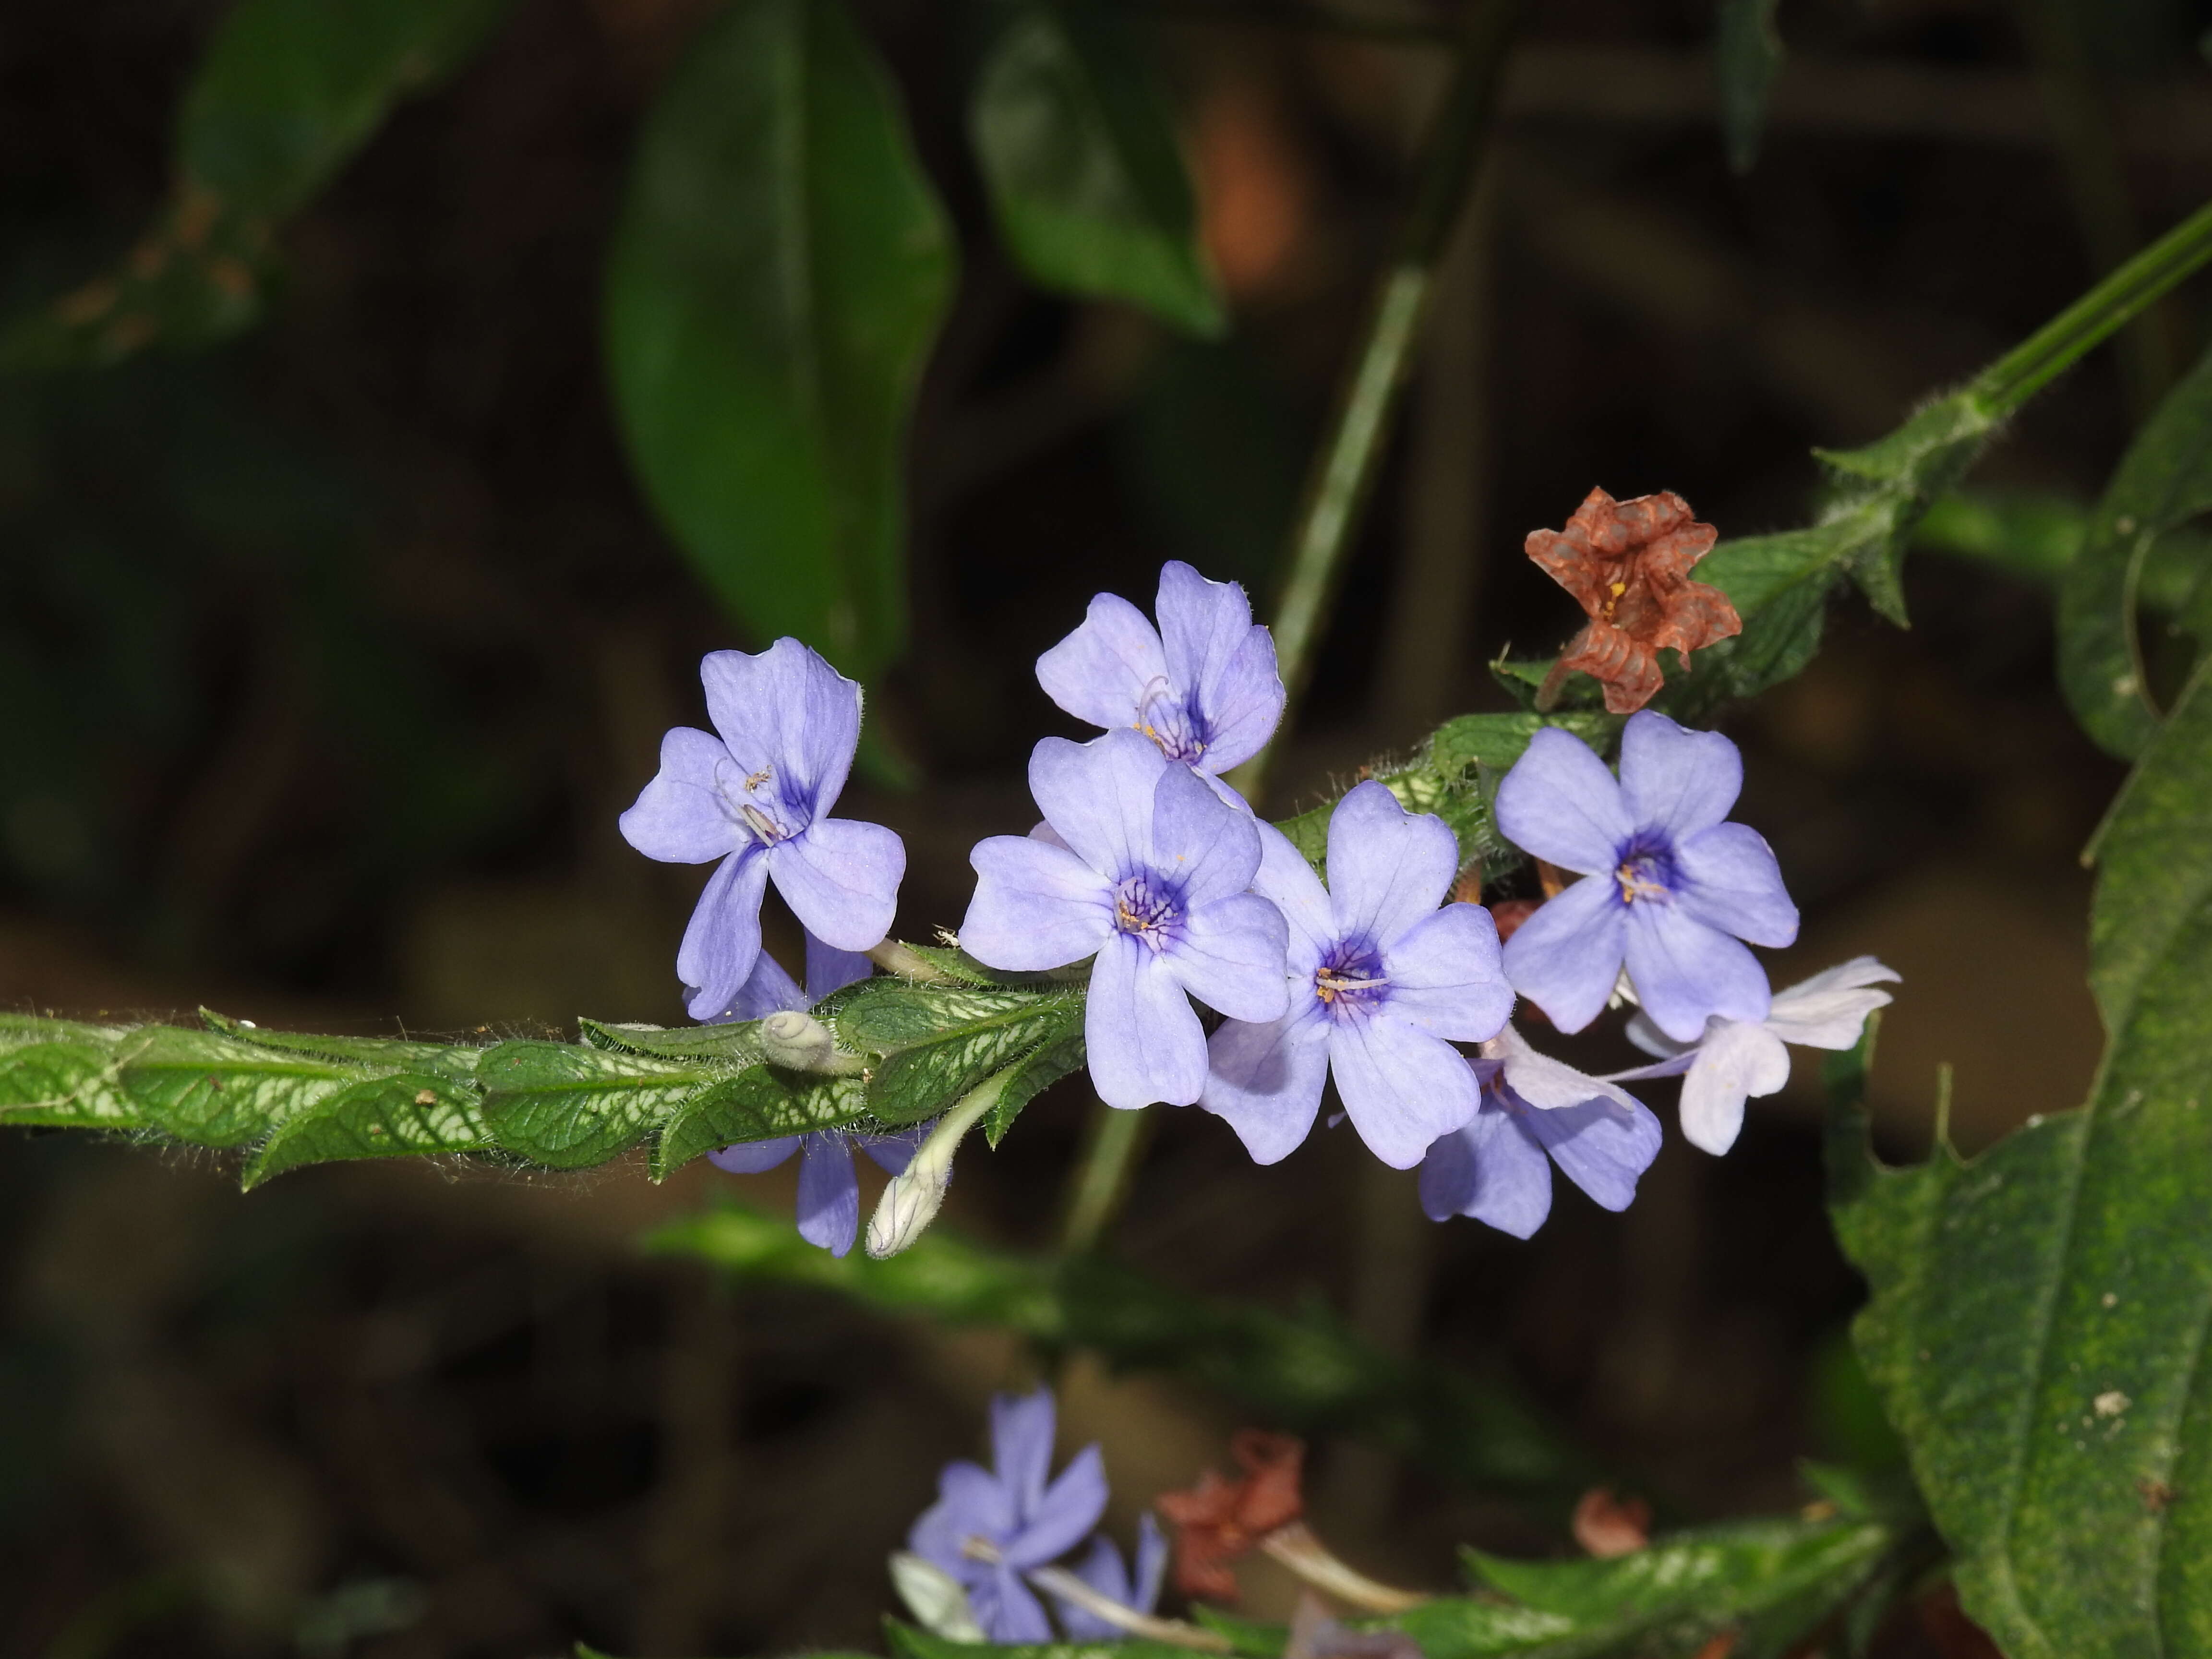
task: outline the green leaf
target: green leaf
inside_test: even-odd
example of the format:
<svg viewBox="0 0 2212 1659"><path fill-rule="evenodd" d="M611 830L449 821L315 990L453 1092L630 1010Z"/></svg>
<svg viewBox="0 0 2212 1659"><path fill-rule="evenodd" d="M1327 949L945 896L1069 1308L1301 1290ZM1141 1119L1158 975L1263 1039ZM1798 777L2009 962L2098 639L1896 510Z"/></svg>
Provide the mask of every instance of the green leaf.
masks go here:
<svg viewBox="0 0 2212 1659"><path fill-rule="evenodd" d="M0 1012L0 1053L35 1044L58 1042L101 1044L111 1042L128 1029L21 1013Z"/></svg>
<svg viewBox="0 0 2212 1659"><path fill-rule="evenodd" d="M485 1091L483 1112L500 1146L556 1169L576 1169L605 1162L626 1150L699 1090L729 1075L724 1069L698 1062L684 1064L554 1042L521 1041L500 1043L486 1052L477 1071Z"/></svg>
<svg viewBox="0 0 2212 1659"><path fill-rule="evenodd" d="M281 1052L316 1057L342 1066L386 1069L404 1068L433 1074L453 1082L471 1079L485 1049L479 1047L427 1042L411 1040L335 1036L274 1030L202 1008L199 1016L210 1029L240 1042Z"/></svg>
<svg viewBox="0 0 2212 1659"><path fill-rule="evenodd" d="M1420 1457L1436 1474L1479 1489L1571 1497L1595 1474L1504 1382L1402 1361L1375 1347L1317 1305L1291 1314L1188 1295L1111 1261L1086 1256L1061 1261L989 1251L964 1241L940 1222L903 1253L879 1261L857 1253L839 1260L804 1244L784 1218L768 1218L726 1198L707 1212L657 1231L644 1242L651 1251L694 1255L746 1279L812 1285L893 1313L1008 1328L1042 1344L1093 1348L1115 1364L1170 1372L1237 1399L1256 1418L1304 1434L1356 1432Z"/></svg>
<svg viewBox="0 0 2212 1659"><path fill-rule="evenodd" d="M684 1103L664 1126L652 1160L653 1179L660 1180L695 1158L720 1146L832 1129L864 1129L876 1127L866 1081L860 1077L815 1078L764 1066L757 1066L722 1079Z"/></svg>
<svg viewBox="0 0 2212 1659"><path fill-rule="evenodd" d="M890 81L838 0L737 0L707 27L647 118L611 258L605 297L605 346L621 428L646 492L672 536L717 596L761 640L794 634L860 678L870 677L898 653L905 626L901 477L905 423L922 363L949 296L952 253L944 216L910 150Z"/></svg>
<svg viewBox="0 0 2212 1659"><path fill-rule="evenodd" d="M122 1130L142 1128L148 1122L143 1112L117 1083L115 1051L110 1042L76 1040L34 1042L0 1054L0 1120L13 1125Z"/></svg>
<svg viewBox="0 0 2212 1659"><path fill-rule="evenodd" d="M672 1028L641 1024L611 1024L580 1018L578 1024L582 1039L594 1048L679 1062L711 1062L738 1069L759 1061L758 1021Z"/></svg>
<svg viewBox="0 0 2212 1659"><path fill-rule="evenodd" d="M293 1114L276 1129L248 1166L241 1183L249 1189L290 1169L322 1162L494 1150L497 1146L475 1093L448 1075L424 1072L399 1073L359 1081Z"/></svg>
<svg viewBox="0 0 2212 1659"><path fill-rule="evenodd" d="M836 1019L838 1039L848 1048L884 1054L870 1073L866 1096L874 1115L889 1125L913 1123L931 1116L998 1072L1036 1051L1057 1045L1080 1031L1085 998L1075 988L1048 994L900 987L879 980L845 1006ZM1011 1079L992 1115L1004 1112L1006 1123L1044 1081L1007 1103L1019 1079Z"/></svg>
<svg viewBox="0 0 2212 1659"><path fill-rule="evenodd" d="M1855 1334L1939 1528L1955 1553L1961 1601L2013 1659L2212 1651L2212 1370L2203 1363L2212 1314L2212 1206L2204 1200L2212 1136L2212 842L2202 830L2212 788L2212 696L2202 668L2141 762L2102 838L2093 919L2093 980L2111 1036L2088 1106L2028 1125L1969 1163L1940 1145L1924 1164L1893 1170L1871 1164L1862 1112L1846 1096L1831 1147L1838 1235L1872 1289Z"/></svg>
<svg viewBox="0 0 2212 1659"><path fill-rule="evenodd" d="M1195 202L1167 108L1121 19L1095 0L1030 0L1012 6L982 65L970 108L969 135L1006 246L1025 274L1045 287L1081 295L1127 300L1195 336L1216 337L1226 328L1225 313L1198 240Z"/></svg>
<svg viewBox="0 0 2212 1659"><path fill-rule="evenodd" d="M393 104L444 79L478 48L505 15L509 0L238 0L219 26L185 97L176 141L179 167L187 180L212 192L227 210L268 219L292 213L322 189L379 127Z"/></svg>
<svg viewBox="0 0 2212 1659"><path fill-rule="evenodd" d="M1723 132L1731 169L1741 175L1752 170L1759 149L1770 90L1784 61L1784 46L1774 21L1778 0L1718 0L1716 44L1716 70Z"/></svg>
<svg viewBox="0 0 2212 1659"><path fill-rule="evenodd" d="M996 1149L1024 1107L1047 1087L1085 1066L1086 1056L1083 1036L1077 1033L1030 1055L1005 1083L981 1122L988 1146Z"/></svg>
<svg viewBox="0 0 2212 1659"><path fill-rule="evenodd" d="M245 1146L269 1133L279 1121L346 1088L361 1073L310 1055L283 1054L207 1032L155 1026L137 1030L118 1040L115 1050L119 1085L149 1125L186 1143L222 1148Z"/></svg>
<svg viewBox="0 0 2212 1659"><path fill-rule="evenodd" d="M2106 750L2126 759L2142 752L2160 720L2147 679L2136 613L2146 565L2162 535L2212 507L2212 353L2209 353L2160 404L2130 445L2091 520L2086 543L2060 582L2058 611L2058 671L2062 688L2083 729Z"/></svg>
<svg viewBox="0 0 2212 1659"><path fill-rule="evenodd" d="M1568 1659L1615 1651L1687 1659L1723 1632L1735 1634L1731 1653L1743 1659L1776 1659L1871 1585L1901 1541L1892 1528L1875 1522L1778 1520L1737 1522L1656 1538L1648 1547L1613 1559L1523 1562L1468 1550L1469 1569L1484 1586L1512 1600L1444 1597L1383 1623L1413 1636L1429 1659L1475 1659L1476 1656L1516 1656L1522 1659Z"/></svg>

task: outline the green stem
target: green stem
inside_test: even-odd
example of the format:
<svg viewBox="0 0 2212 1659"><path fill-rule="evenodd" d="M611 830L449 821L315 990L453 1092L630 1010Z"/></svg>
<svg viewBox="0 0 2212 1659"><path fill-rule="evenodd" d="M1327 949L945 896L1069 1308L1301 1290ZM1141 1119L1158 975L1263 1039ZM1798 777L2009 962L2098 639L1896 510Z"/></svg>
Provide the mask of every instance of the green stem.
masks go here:
<svg viewBox="0 0 2212 1659"><path fill-rule="evenodd" d="M2212 204L2206 205L2120 267L2041 329L1977 377L1972 388L1995 414L2011 412L2212 258Z"/></svg>
<svg viewBox="0 0 2212 1659"><path fill-rule="evenodd" d="M1152 1122L1150 1111L1116 1109L1100 1103L1094 1105L1085 1146L1069 1185L1061 1240L1061 1251L1073 1255L1095 1250L1108 1227L1125 1203Z"/></svg>
<svg viewBox="0 0 2212 1659"><path fill-rule="evenodd" d="M1506 58L1528 0L1487 0L1471 21L1393 258L1376 284L1351 373L1342 386L1327 436L1315 459L1273 623L1279 668L1289 696L1275 742L1238 769L1231 780L1256 806L1261 799L1270 761L1289 726L1311 674L1316 647L1381 458L1437 271L1479 167Z"/></svg>

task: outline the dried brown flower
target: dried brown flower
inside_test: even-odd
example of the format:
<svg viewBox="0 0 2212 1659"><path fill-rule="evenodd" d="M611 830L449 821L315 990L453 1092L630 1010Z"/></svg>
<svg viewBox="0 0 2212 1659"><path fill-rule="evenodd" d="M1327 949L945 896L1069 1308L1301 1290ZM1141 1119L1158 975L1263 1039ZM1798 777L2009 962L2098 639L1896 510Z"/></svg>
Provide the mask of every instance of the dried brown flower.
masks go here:
<svg viewBox="0 0 2212 1659"><path fill-rule="evenodd" d="M1714 546L1717 531L1697 521L1686 501L1669 491L1617 502L1602 489L1594 489L1561 531L1532 531L1525 543L1526 553L1579 602L1590 619L1559 659L1555 678L1579 669L1602 683L1607 711L1624 714L1643 708L1664 684L1656 653L1663 647L1687 653L1741 632L1741 618L1724 592L1689 578L1690 568Z"/></svg>
<svg viewBox="0 0 2212 1659"><path fill-rule="evenodd" d="M1232 1482L1207 1469L1193 1489L1160 1494L1156 1503L1159 1511L1177 1526L1174 1557L1176 1583L1183 1594L1229 1602L1237 1599L1237 1587L1227 1565L1255 1547L1267 1535L1297 1520L1304 1513L1300 1486L1304 1446L1296 1437L1245 1429L1231 1437L1231 1453L1245 1474Z"/></svg>
<svg viewBox="0 0 2212 1659"><path fill-rule="evenodd" d="M1611 1559L1635 1553L1647 1547L1651 1514L1649 1504L1638 1498L1620 1499L1609 1489L1596 1486L1585 1492L1575 1506L1571 1527L1577 1542L1593 1558Z"/></svg>

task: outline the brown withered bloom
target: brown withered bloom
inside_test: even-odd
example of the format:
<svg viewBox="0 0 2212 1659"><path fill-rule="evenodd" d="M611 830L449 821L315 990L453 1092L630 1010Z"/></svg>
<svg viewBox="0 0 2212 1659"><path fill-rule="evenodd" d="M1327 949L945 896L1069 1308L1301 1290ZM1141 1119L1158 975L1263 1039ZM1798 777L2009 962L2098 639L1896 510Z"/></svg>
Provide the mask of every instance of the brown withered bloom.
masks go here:
<svg viewBox="0 0 2212 1659"><path fill-rule="evenodd" d="M1571 1527L1577 1542L1593 1558L1613 1559L1647 1548L1651 1513L1649 1504L1638 1498L1620 1499L1610 1489L1597 1487L1587 1491L1575 1506Z"/></svg>
<svg viewBox="0 0 2212 1659"><path fill-rule="evenodd" d="M1156 1508L1177 1527L1173 1559L1176 1585L1185 1595L1231 1602L1237 1599L1237 1585L1227 1565L1257 1547L1267 1535L1298 1519L1304 1511L1300 1487L1304 1446L1296 1437L1244 1429L1231 1438L1231 1455L1245 1472L1241 1479L1228 1481L1209 1468L1192 1489L1159 1494Z"/></svg>
<svg viewBox="0 0 2212 1659"><path fill-rule="evenodd" d="M1664 684L1656 653L1664 647L1688 653L1741 632L1741 618L1724 592L1690 579L1689 571L1716 544L1716 528L1697 521L1687 502L1670 490L1618 502L1601 489L1594 489L1561 531L1535 530L1525 540L1526 553L1579 602L1590 619L1562 654L1545 690L1551 694L1567 672L1580 670L1601 682L1608 712L1627 714L1643 708Z"/></svg>

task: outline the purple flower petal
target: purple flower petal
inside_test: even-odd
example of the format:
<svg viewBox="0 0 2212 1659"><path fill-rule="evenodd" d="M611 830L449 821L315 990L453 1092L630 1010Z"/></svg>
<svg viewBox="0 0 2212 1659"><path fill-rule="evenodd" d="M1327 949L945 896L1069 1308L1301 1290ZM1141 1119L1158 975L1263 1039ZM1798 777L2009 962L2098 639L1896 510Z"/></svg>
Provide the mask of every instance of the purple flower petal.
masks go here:
<svg viewBox="0 0 2212 1659"><path fill-rule="evenodd" d="M1510 1015L1515 996L1504 978L1495 924L1488 910L1470 903L1455 903L1435 911L1398 936L1383 951L1389 1013L1441 1038L1476 1042L1495 1036Z"/></svg>
<svg viewBox="0 0 2212 1659"><path fill-rule="evenodd" d="M1454 1213L1467 1216L1518 1238L1528 1238L1543 1225L1552 1204L1551 1163L1540 1145L1523 1130L1513 1112L1487 1100L1474 1121L1459 1132L1436 1143L1423 1167L1422 1190L1425 1210L1436 1220Z"/></svg>
<svg viewBox="0 0 2212 1659"><path fill-rule="evenodd" d="M1034 748L1028 770L1031 792L1047 822L1090 867L1117 879L1151 859L1155 795L1159 777L1172 764L1150 739L1125 728L1080 745L1056 737L1043 738Z"/></svg>
<svg viewBox="0 0 2212 1659"><path fill-rule="evenodd" d="M1016 1527L1027 1524L1044 1496L1053 1450L1056 1424L1054 1398L1048 1389L1040 1388L1025 1395L994 1395L990 1407L994 1466L998 1478L1012 1497Z"/></svg>
<svg viewBox="0 0 2212 1659"><path fill-rule="evenodd" d="M1157 1607L1169 1556L1169 1543L1152 1513L1148 1510L1139 1515L1138 1543L1135 1554L1132 1602L1138 1611L1151 1614Z"/></svg>
<svg viewBox="0 0 2212 1659"><path fill-rule="evenodd" d="M993 1540L1003 1538L1017 1523L1011 1497L997 1479L972 1462L963 1460L948 1464L940 1474L939 1500L919 1517L908 1534L908 1548L971 1585L978 1580L980 1564L963 1552L964 1541L974 1535Z"/></svg>
<svg viewBox="0 0 2212 1659"><path fill-rule="evenodd" d="M1037 659L1036 672L1041 686L1057 706L1078 719L1107 729L1132 726L1150 684L1168 676L1167 664L1158 634L1137 608L1115 594L1100 594L1091 600L1084 623Z"/></svg>
<svg viewBox="0 0 2212 1659"><path fill-rule="evenodd" d="M1458 844L1450 830L1437 817L1407 813L1386 786L1370 780L1358 784L1341 799L1330 816L1328 835L1328 877L1336 934L1341 939L1364 939L1387 951L1399 934L1436 911L1447 895L1458 870Z"/></svg>
<svg viewBox="0 0 2212 1659"><path fill-rule="evenodd" d="M1564 869L1586 873L1610 872L1636 826L1622 799L1620 787L1595 752L1578 738L1555 726L1536 732L1528 748L1499 785L1494 806L1499 830L1522 848Z"/></svg>
<svg viewBox="0 0 2212 1659"><path fill-rule="evenodd" d="M1210 775L1228 771L1255 756L1271 739L1281 720L1287 693L1279 675L1275 644L1266 628L1255 625L1216 677L1198 692L1209 734L1208 746L1197 765Z"/></svg>
<svg viewBox="0 0 2212 1659"><path fill-rule="evenodd" d="M767 859L777 888L805 928L837 949L860 952L881 942L888 933L895 916L897 890L905 870L905 850L896 833L883 826L852 820L817 817L804 833L768 848Z"/></svg>
<svg viewBox="0 0 2212 1659"><path fill-rule="evenodd" d="M659 770L641 793L635 805L617 819L621 834L632 847L652 860L666 862L702 863L722 857L751 840L737 824L717 783L725 772L739 775L725 744L711 734L691 728L676 726L663 735Z"/></svg>
<svg viewBox="0 0 2212 1659"><path fill-rule="evenodd" d="M1693 1042L1702 1036L1708 1015L1753 1022L1765 1019L1771 1004L1766 974L1742 943L1691 916L1680 904L1640 903L1626 907L1626 965L1640 1005L1661 1030L1680 1042ZM1532 922L1552 907L1540 907Z"/></svg>
<svg viewBox="0 0 2212 1659"><path fill-rule="evenodd" d="M1073 1571L1075 1576L1106 1598L1125 1606L1132 1605L1132 1589L1119 1549L1103 1534L1093 1538L1091 1548ZM1125 1638L1127 1632L1068 1601L1055 1598L1061 1627L1067 1638L1075 1641L1115 1641Z"/></svg>
<svg viewBox="0 0 2212 1659"><path fill-rule="evenodd" d="M1897 981L1900 975L1870 956L1861 956L1774 994L1766 1028L1788 1042L1830 1049L1849 1048L1857 1042L1868 1015L1892 1000L1888 992L1869 988L1879 983Z"/></svg>
<svg viewBox="0 0 2212 1659"><path fill-rule="evenodd" d="M1663 1058L1681 1056L1692 1050L1695 1045L1680 1042L1662 1031L1640 1008L1630 1018L1622 1032L1631 1043L1645 1053ZM1676 1073L1651 1071L1650 1076L1673 1075Z"/></svg>
<svg viewBox="0 0 2212 1659"><path fill-rule="evenodd" d="M1273 824L1256 821L1261 851L1261 862L1251 883L1254 890L1279 908L1288 927L1286 970L1296 978L1309 978L1317 968L1323 953L1338 941L1330 899L1318 876L1289 839Z"/></svg>
<svg viewBox="0 0 2212 1659"><path fill-rule="evenodd" d="M688 924L678 953L677 971L680 981L690 989L686 1006L693 1019L705 1019L729 1007L750 975L760 953L759 914L768 873L767 861L757 847L748 846L728 856L710 878Z"/></svg>
<svg viewBox="0 0 2212 1659"><path fill-rule="evenodd" d="M1285 922L1276 907L1255 893L1240 893L1201 905L1188 913L1179 935L1161 958L1184 988L1215 1011L1238 1020L1267 1021L1280 1017L1289 1006L1289 984L1285 971Z"/></svg>
<svg viewBox="0 0 2212 1659"><path fill-rule="evenodd" d="M1030 837L1000 836L980 842L969 854L979 879L958 935L963 949L987 965L1012 971L1038 971L1077 962L1097 951L1113 931L1111 890L1107 881L1072 851Z"/></svg>
<svg viewBox="0 0 2212 1659"><path fill-rule="evenodd" d="M1042 1605L1011 1566L993 1567L970 1591L970 1607L988 1640L1006 1644L1039 1645L1051 1642L1054 1635Z"/></svg>
<svg viewBox="0 0 2212 1659"><path fill-rule="evenodd" d="M854 1143L882 1169L895 1176L903 1173L933 1124L924 1123L889 1133L854 1135Z"/></svg>
<svg viewBox="0 0 2212 1659"><path fill-rule="evenodd" d="M1730 823L1711 827L1678 844L1675 855L1680 886L1676 902L1692 918L1758 945L1780 948L1794 942L1798 929L1798 911L1784 888L1778 861L1765 839L1747 825Z"/></svg>
<svg viewBox="0 0 2212 1659"><path fill-rule="evenodd" d="M1130 1110L1157 1103L1182 1105L1194 1103L1204 1088L1206 1074L1206 1049L1203 1029L1182 987L1168 966L1131 936L1115 933L1100 948L1091 976L1085 1014L1085 1039L1091 1077L1100 1098L1109 1106Z"/></svg>
<svg viewBox="0 0 2212 1659"><path fill-rule="evenodd" d="M793 1135L736 1144L708 1152L708 1160L721 1170L732 1174L751 1174L763 1172L781 1164L799 1148L802 1136Z"/></svg>
<svg viewBox="0 0 2212 1659"><path fill-rule="evenodd" d="M1211 1071L1197 1104L1228 1122L1256 1164L1278 1163L1306 1139L1317 1114L1328 1069L1328 1023L1317 1001L1310 997L1297 1012L1270 1024L1225 1021L1208 1041Z"/></svg>
<svg viewBox="0 0 2212 1659"><path fill-rule="evenodd" d="M1685 1139L1716 1157L1729 1151L1740 1133L1747 1097L1773 1095L1788 1084L1791 1066L1783 1040L1761 1025L1724 1021L1717 1024L1697 1049L1684 1081L1680 1104L1680 1120Z"/></svg>
<svg viewBox="0 0 2212 1659"><path fill-rule="evenodd" d="M1190 769L1171 764L1160 772L1155 782L1148 861L1156 869L1170 874L1181 884L1185 906L1194 908L1249 890L1261 862L1261 846L1255 819L1228 807Z"/></svg>
<svg viewBox="0 0 2212 1659"><path fill-rule="evenodd" d="M809 998L787 972L764 949L757 956L752 970L724 1012L703 1023L726 1023L758 1020L777 1012L802 1011L811 1006Z"/></svg>
<svg viewBox="0 0 2212 1659"><path fill-rule="evenodd" d="M858 1185L848 1144L843 1134L824 1132L805 1135L797 1196L797 1227L801 1237L841 1258L848 1253L856 1237L859 1218Z"/></svg>
<svg viewBox="0 0 2212 1659"><path fill-rule="evenodd" d="M1100 1449L1095 1443L1079 1452L1045 1491L1023 1527L1003 1547L1008 1564L1024 1570L1045 1565L1067 1552L1096 1528L1109 1497Z"/></svg>
<svg viewBox="0 0 2212 1659"><path fill-rule="evenodd" d="M830 945L811 933L805 934L805 994L810 1001L817 1001L838 990L872 976L873 964L864 953Z"/></svg>
<svg viewBox="0 0 2212 1659"><path fill-rule="evenodd" d="M1478 1110L1480 1091L1465 1059L1444 1042L1382 1012L1362 1020L1331 1024L1328 1053L1340 1097L1356 1130L1378 1159L1395 1169L1414 1168L1437 1139L1465 1126Z"/></svg>
<svg viewBox="0 0 2212 1659"><path fill-rule="evenodd" d="M861 706L861 689L798 640L785 636L758 655L726 650L708 654L701 665L709 715L744 775L769 771L775 792L784 799L804 804L811 816L827 814L842 791L857 745Z"/></svg>
<svg viewBox="0 0 2212 1659"><path fill-rule="evenodd" d="M1564 1173L1601 1207L1615 1212L1625 1210L1634 1199L1638 1180L1656 1156L1662 1137L1658 1120L1638 1103L1627 1109L1607 1100L1594 1100L1581 1105L1548 1110L1529 1109L1516 1116L1516 1124L1545 1148Z"/></svg>
<svg viewBox="0 0 2212 1659"><path fill-rule="evenodd" d="M1645 710L1631 716L1621 736L1619 787L1628 814L1638 828L1658 829L1677 843L1726 819L1741 791L1743 765L1736 744L1717 732L1689 730L1656 712Z"/></svg>
<svg viewBox="0 0 2212 1659"><path fill-rule="evenodd" d="M1562 1032L1582 1030L1604 1009L1615 986L1626 945L1628 908L1620 902L1618 885L1608 873L1581 879L1540 906L1522 923L1502 949L1502 963L1507 978L1515 988L1537 1004Z"/></svg>
<svg viewBox="0 0 2212 1659"><path fill-rule="evenodd" d="M1155 605L1169 680L1187 693L1201 693L1218 678L1243 645L1253 628L1249 601L1240 584L1209 580L1187 562L1171 560L1163 566Z"/></svg>

